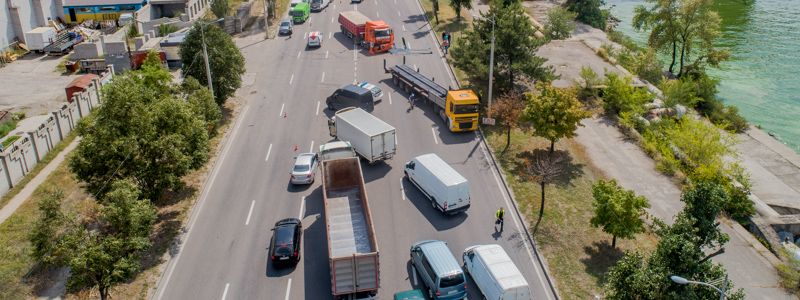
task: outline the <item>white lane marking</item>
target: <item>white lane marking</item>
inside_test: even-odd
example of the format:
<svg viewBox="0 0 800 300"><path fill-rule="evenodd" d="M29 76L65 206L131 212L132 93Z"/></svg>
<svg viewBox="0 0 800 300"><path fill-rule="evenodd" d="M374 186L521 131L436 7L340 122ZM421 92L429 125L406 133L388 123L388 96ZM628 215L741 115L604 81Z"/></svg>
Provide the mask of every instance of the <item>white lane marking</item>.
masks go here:
<svg viewBox="0 0 800 300"><path fill-rule="evenodd" d="M319 113L320 105L320 101L318 101L316 108L316 114L314 115L318 115Z"/></svg>
<svg viewBox="0 0 800 300"><path fill-rule="evenodd" d="M334 33L330 32L329 33L329 39L328 37L329 41L332 37L332 34Z"/></svg>
<svg viewBox="0 0 800 300"><path fill-rule="evenodd" d="M405 33L406 29L404 25L403 23L402 25L402 29Z"/></svg>
<svg viewBox="0 0 800 300"><path fill-rule="evenodd" d="M300 58L302 51L298 51L297 58L298 60Z"/></svg>
<svg viewBox="0 0 800 300"><path fill-rule="evenodd" d="M507 207L513 207L503 188L502 184L497 173L499 170L495 169L490 161L488 150L484 146L484 144L479 141L480 145L485 158L491 167L491 172L494 177L501 195L502 195ZM546 287L548 286L544 281L542 276L539 276L541 271L543 274L543 270L537 267L536 261L533 256L533 252L527 240L524 244L529 256L531 261L534 266L539 272L535 272L539 280L542 287ZM519 233L524 232L520 225L521 221L517 219L516 214L511 214L516 228ZM549 292L546 293L548 299L552 299Z"/></svg>
<svg viewBox="0 0 800 300"><path fill-rule="evenodd" d="M304 38L302 39L306 40L308 35L308 32L305 32L304 34Z"/></svg>
<svg viewBox="0 0 800 300"><path fill-rule="evenodd" d="M331 23L335 22L334 21L334 17L331 17ZM335 9L335 6L334 7Z"/></svg>
<svg viewBox="0 0 800 300"><path fill-rule="evenodd" d="M388 94L390 106L392 104L392 100L391 93Z"/></svg>
<svg viewBox="0 0 800 300"><path fill-rule="evenodd" d="M414 49L413 48L410 43L410 41L406 43L408 48L410 49Z"/></svg>
<svg viewBox="0 0 800 300"><path fill-rule="evenodd" d="M414 283L414 286L417 286L417 275L416 268L412 266L412 270Z"/></svg>
<svg viewBox="0 0 800 300"><path fill-rule="evenodd" d="M221 299L224 300L226 299L227 294L229 287L229 283L226 283L226 286L225 286L223 294Z"/></svg>
<svg viewBox="0 0 800 300"><path fill-rule="evenodd" d="M254 199L251 203L251 204L247 217L245 225L249 225L249 223L253 210L255 202L255 200Z"/></svg>
<svg viewBox="0 0 800 300"><path fill-rule="evenodd" d="M401 16L401 14L399 10L398 9L397 14L400 18Z"/></svg>
<svg viewBox="0 0 800 300"><path fill-rule="evenodd" d="M327 51L326 49L325 59L328 59L329 53L328 49Z"/></svg>
<svg viewBox="0 0 800 300"><path fill-rule="evenodd" d="M285 296L285 300L288 300L290 296L291 283L292 279L290 277L287 283L287 287Z"/></svg>
<svg viewBox="0 0 800 300"><path fill-rule="evenodd" d="M378 5L377 0L374 1L374 2L376 6Z"/></svg>
<svg viewBox="0 0 800 300"><path fill-rule="evenodd" d="M336 4L334 4L333 7L334 11L336 7Z"/></svg>
<svg viewBox="0 0 800 300"><path fill-rule="evenodd" d="M213 187L221 166L224 162L233 142L238 135L240 125L246 117L249 107L247 105L237 121L237 124L232 132L223 149L218 160L213 165L213 170L208 182L208 184L203 184L204 188L201 194L199 203L191 210L190 220L187 227L188 229L183 239L184 245L190 240L191 233L193 232L194 225L203 209L208 196L209 190ZM156 299L162 299L164 293L176 266L180 260L181 256L184 251L178 251L178 255L168 262L170 264L166 273L166 277L162 277L163 281L163 286L161 286L162 280L159 280L158 287L161 287Z"/></svg>
<svg viewBox="0 0 800 300"><path fill-rule="evenodd" d="M397 4L397 0L394 0L394 4Z"/></svg>
<svg viewBox="0 0 800 300"><path fill-rule="evenodd" d="M324 82L325 76L325 72L322 72L321 81L319 82Z"/></svg>
<svg viewBox="0 0 800 300"><path fill-rule="evenodd" d="M299 213L298 218L299 219L303 219L304 212L305 206L305 201L306 197L304 195L301 199L301 204Z"/></svg>
<svg viewBox="0 0 800 300"><path fill-rule="evenodd" d="M279 117L282 117L283 116L284 106L285 108L285 103L282 103L281 109L279 113Z"/></svg>
<svg viewBox="0 0 800 300"><path fill-rule="evenodd" d="M379 11L377 11L376 14L377 18L380 18Z"/></svg>
<svg viewBox="0 0 800 300"><path fill-rule="evenodd" d="M268 150L267 154L265 158L265 162L268 161L269 158L271 153L272 145L271 143L268 148Z"/></svg>
<svg viewBox="0 0 800 300"><path fill-rule="evenodd" d="M290 78L289 85L291 85L293 81L294 75L293 73Z"/></svg>
<svg viewBox="0 0 800 300"><path fill-rule="evenodd" d="M437 141L436 133L434 127L431 127L431 129L433 137L435 144L438 144L438 139Z"/></svg>
<svg viewBox="0 0 800 300"><path fill-rule="evenodd" d="M401 180L401 184L400 186L401 196L404 201L406 200L405 192L403 187L403 183L404 181L402 177Z"/></svg>
<svg viewBox="0 0 800 300"><path fill-rule="evenodd" d="M314 140L312 140L311 143L309 152L314 152L313 149L314 144Z"/></svg>

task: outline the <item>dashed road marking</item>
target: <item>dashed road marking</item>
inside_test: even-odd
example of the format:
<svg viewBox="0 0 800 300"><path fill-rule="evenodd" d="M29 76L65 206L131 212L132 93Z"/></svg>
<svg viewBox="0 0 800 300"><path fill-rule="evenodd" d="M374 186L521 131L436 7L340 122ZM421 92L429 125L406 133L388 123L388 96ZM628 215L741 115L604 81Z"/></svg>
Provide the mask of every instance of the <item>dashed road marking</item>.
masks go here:
<svg viewBox="0 0 800 300"><path fill-rule="evenodd" d="M314 140L312 140L310 145L310 149L309 152L313 152L314 142Z"/></svg>
<svg viewBox="0 0 800 300"><path fill-rule="evenodd" d="M282 103L281 109L279 113L279 117L282 117L283 116L283 112L285 107L285 103Z"/></svg>
<svg viewBox="0 0 800 300"><path fill-rule="evenodd" d="M397 14L400 18L401 16L401 14L399 10L398 9Z"/></svg>
<svg viewBox="0 0 800 300"><path fill-rule="evenodd" d="M333 32L329 32L329 36L328 39L330 40L332 37ZM327 51L326 52L327 54Z"/></svg>
<svg viewBox="0 0 800 300"><path fill-rule="evenodd" d="M403 23L402 25L402 29L405 33L406 29L404 25Z"/></svg>
<svg viewBox="0 0 800 300"><path fill-rule="evenodd" d="M253 210L255 202L255 200L254 199L251 203L251 205L247 216L245 225L249 225L249 223Z"/></svg>
<svg viewBox="0 0 800 300"><path fill-rule="evenodd" d="M379 11L377 11L376 14L377 18L380 18Z"/></svg>
<svg viewBox="0 0 800 300"><path fill-rule="evenodd" d="M403 186L403 179L401 178L400 188L401 194L402 199L405 201L406 199L405 192Z"/></svg>
<svg viewBox="0 0 800 300"><path fill-rule="evenodd" d="M298 60L300 58L302 51L298 51L297 58Z"/></svg>
<svg viewBox="0 0 800 300"><path fill-rule="evenodd" d="M285 300L288 300L290 296L291 283L292 279L290 277L287 283L287 287L285 296Z"/></svg>
<svg viewBox="0 0 800 300"><path fill-rule="evenodd" d="M391 93L388 93L388 95L390 106L392 103L392 98Z"/></svg>
<svg viewBox="0 0 800 300"><path fill-rule="evenodd" d="M227 294L229 287L230 284L228 283L226 283L226 286L225 286L223 294L221 299L224 300L226 299Z"/></svg>
<svg viewBox="0 0 800 300"><path fill-rule="evenodd" d="M318 116L319 114L320 105L320 101L318 101L317 103L316 110L316 114L314 114Z"/></svg>
<svg viewBox="0 0 800 300"><path fill-rule="evenodd" d="M431 127L431 129L433 137L435 144L438 144L439 143L437 138L436 135L435 128L433 127Z"/></svg>
<svg viewBox="0 0 800 300"><path fill-rule="evenodd" d="M319 82L324 82L325 76L325 72L322 72L321 81Z"/></svg>
<svg viewBox="0 0 800 300"><path fill-rule="evenodd" d="M268 151L265 158L265 162L268 161L269 158L271 153L272 145L271 143L268 148Z"/></svg>
<svg viewBox="0 0 800 300"><path fill-rule="evenodd" d="M327 51L326 49L325 58L326 59L328 59L329 53L328 49Z"/></svg>
<svg viewBox="0 0 800 300"><path fill-rule="evenodd" d="M293 81L294 75L293 73L290 78L289 85L291 85Z"/></svg>

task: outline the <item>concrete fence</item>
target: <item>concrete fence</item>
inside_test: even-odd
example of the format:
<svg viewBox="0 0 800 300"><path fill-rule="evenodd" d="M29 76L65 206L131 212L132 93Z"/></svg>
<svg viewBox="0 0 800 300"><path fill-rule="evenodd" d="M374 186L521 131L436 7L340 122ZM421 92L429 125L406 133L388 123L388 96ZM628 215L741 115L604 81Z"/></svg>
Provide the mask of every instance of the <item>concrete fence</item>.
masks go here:
<svg viewBox="0 0 800 300"><path fill-rule="evenodd" d="M114 73L113 66L109 66L107 70L94 80L84 91L74 94L71 102L64 102L60 108L49 114L27 118L19 122L16 129L3 139L7 139L12 136L20 136L13 143L0 152L0 196L4 195L24 178L34 167L39 162L75 129L80 119L86 117L101 104L100 88L111 80Z"/></svg>

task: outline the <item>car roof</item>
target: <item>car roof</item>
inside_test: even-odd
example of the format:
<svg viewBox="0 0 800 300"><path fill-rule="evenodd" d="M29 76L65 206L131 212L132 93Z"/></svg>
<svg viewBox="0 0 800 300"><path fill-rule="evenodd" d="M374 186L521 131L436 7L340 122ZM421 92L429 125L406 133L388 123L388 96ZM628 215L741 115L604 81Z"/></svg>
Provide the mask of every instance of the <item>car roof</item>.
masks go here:
<svg viewBox="0 0 800 300"><path fill-rule="evenodd" d="M457 185L468 181L447 163L434 153L428 153L430 154L425 154L415 157L418 163L424 165L445 184L449 186Z"/></svg>
<svg viewBox="0 0 800 300"><path fill-rule="evenodd" d="M309 33L309 37L314 37L321 36L321 33L318 31L314 31Z"/></svg>
<svg viewBox="0 0 800 300"><path fill-rule="evenodd" d="M283 219L275 223L275 227L278 227L290 225L295 225L300 224L300 220L296 218L285 218L287 219Z"/></svg>
<svg viewBox="0 0 800 300"><path fill-rule="evenodd" d="M445 242L436 240L430 240L417 243L416 245L423 251L428 261L436 274L442 276L463 273L460 266L447 246Z"/></svg>
<svg viewBox="0 0 800 300"><path fill-rule="evenodd" d="M299 154L296 159L295 164L310 164L312 159L316 154L314 153L301 153L303 154Z"/></svg>
<svg viewBox="0 0 800 300"><path fill-rule="evenodd" d="M355 93L360 95L370 93L370 91L366 89L359 86L352 84L350 84L343 87L341 88L344 90Z"/></svg>

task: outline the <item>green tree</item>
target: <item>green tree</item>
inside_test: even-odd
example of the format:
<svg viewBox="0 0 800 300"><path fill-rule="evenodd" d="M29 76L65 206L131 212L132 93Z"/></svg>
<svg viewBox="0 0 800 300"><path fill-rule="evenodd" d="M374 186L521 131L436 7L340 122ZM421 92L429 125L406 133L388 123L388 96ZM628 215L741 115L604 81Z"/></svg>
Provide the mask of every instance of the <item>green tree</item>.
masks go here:
<svg viewBox="0 0 800 300"><path fill-rule="evenodd" d="M461 18L461 17L460 13L462 8L469 10L472 9L472 4L471 0L449 0L449 4L451 8L455 11L457 21L460 22ZM438 3L436 5L438 8Z"/></svg>
<svg viewBox="0 0 800 300"><path fill-rule="evenodd" d="M604 109L608 112L616 114L621 114L627 112L639 112L643 110L643 105L653 99L652 96L647 90L633 87L631 77L621 77L611 71L606 74L606 88L603 93Z"/></svg>
<svg viewBox="0 0 800 300"><path fill-rule="evenodd" d="M548 83L539 83L536 87L536 93L531 93L527 94L528 102L522 116L525 121L530 122L534 135L542 137L550 141L549 153L553 154L555 142L560 139L573 137L582 119L590 116L590 113L582 108L574 90L556 88Z"/></svg>
<svg viewBox="0 0 800 300"><path fill-rule="evenodd" d="M518 83L519 75L523 75L529 79L540 81L551 81L554 77L552 68L543 66L546 60L534 54L542 42L534 37L534 29L530 20L521 4L516 0L504 7L498 2L493 2L488 13L473 21L473 28L467 30L461 38L455 40L451 53L454 65L460 69L465 71L472 82L487 82L492 31L492 19L496 20L495 33L495 66L494 70L495 86L500 92L510 90Z"/></svg>
<svg viewBox="0 0 800 300"><path fill-rule="evenodd" d="M658 85L663 94L664 107L675 107L678 103L692 109L694 107L703 99L695 95L696 85L690 79L682 78L683 79L664 80Z"/></svg>
<svg viewBox="0 0 800 300"><path fill-rule="evenodd" d="M547 22L544 27L545 35L548 39L555 40L560 40L569 38L572 32L575 28L575 22L576 14L559 6L551 8L547 13Z"/></svg>
<svg viewBox="0 0 800 300"><path fill-rule="evenodd" d="M35 222L29 234L29 239L33 247L31 255L38 263L47 266L57 264L59 259L58 248L58 243L61 227L64 223L64 216L61 210L61 202L63 198L63 192L58 189L48 191L38 204L39 211L40 215Z"/></svg>
<svg viewBox="0 0 800 300"><path fill-rule="evenodd" d="M648 45L652 48L667 54L671 57L669 68L669 72L674 74L674 66L676 65L679 43L679 37L678 33L680 29L678 22L679 8L679 0L644 0L648 5L640 5L635 8L633 22L633 27L638 30L650 30L648 37Z"/></svg>
<svg viewBox="0 0 800 300"><path fill-rule="evenodd" d="M695 220L693 226L697 230L695 234L699 237L699 245L706 247L710 247L723 244L728 241L728 236L720 231L718 227L719 223L716 219L726 202L729 201L727 192L721 184L709 181L701 181L693 184L683 192L681 199L685 204L684 212Z"/></svg>
<svg viewBox="0 0 800 300"><path fill-rule="evenodd" d="M172 75L163 66L160 55L154 51L149 51L140 69L140 72L136 73L142 79L142 83L149 88L160 94L168 94L171 90Z"/></svg>
<svg viewBox="0 0 800 300"><path fill-rule="evenodd" d="M593 227L602 227L603 231L612 235L612 248L615 248L617 237L628 239L633 238L636 234L644 232L644 222L641 217L645 215L645 209L650 207L648 201L645 197L637 195L632 190L626 190L619 186L615 180L606 181L600 180L592 186L594 214L590 221Z"/></svg>
<svg viewBox="0 0 800 300"><path fill-rule="evenodd" d="M220 108L215 102L209 89L203 86L193 77L186 77L181 86L183 98L187 101L195 115L201 117L205 123L208 130L209 135L213 135L222 116Z"/></svg>
<svg viewBox="0 0 800 300"><path fill-rule="evenodd" d="M667 127L664 131L666 140L670 141L681 152L679 155L687 166L687 173L691 179L696 180L712 179L723 173L728 173L734 165L726 161L727 156L735 157L736 153L733 147L736 142L735 136L727 133L714 126L703 121L694 119L689 116L685 116L674 125Z"/></svg>
<svg viewBox="0 0 800 300"><path fill-rule="evenodd" d="M205 39L213 86L213 92L216 102L221 105L228 98L241 86L241 77L245 71L244 58L238 48L229 36L217 26L204 22L198 22L187 34L184 42L179 49L182 63L182 69L184 76L191 76L197 79L203 85L208 86L205 64L203 58L203 48L202 44Z"/></svg>
<svg viewBox="0 0 800 300"><path fill-rule="evenodd" d="M228 0L212 0L211 5L211 10L217 18L223 18L227 16L228 14L229 9L229 5Z"/></svg>
<svg viewBox="0 0 800 300"><path fill-rule="evenodd" d="M577 13L577 20L591 26L602 30L606 30L606 23L609 15L607 11L600 8L605 4L605 0L567 0L564 6L571 11Z"/></svg>
<svg viewBox="0 0 800 300"><path fill-rule="evenodd" d="M77 290L97 287L102 299L108 299L110 289L114 286L132 279L140 267L141 253L150 247L149 235L156 218L156 208L148 201L138 200L140 192L132 180L121 180L113 183L110 192L105 195L98 219L96 224L85 224L72 228L70 233L65 237L63 243L66 264L70 269L70 275L67 281L67 287L71 290Z"/></svg>
<svg viewBox="0 0 800 300"><path fill-rule="evenodd" d="M579 87L579 97L583 99L594 98L599 98L599 91L598 86L605 84L604 78L600 78L596 72L588 66L581 67L580 76L580 80L575 80L575 85Z"/></svg>
<svg viewBox="0 0 800 300"><path fill-rule="evenodd" d="M181 177L190 171L199 167L208 159L208 133L203 119L195 114L188 103L162 91L160 84L145 84L147 76L143 76L146 72L130 72L116 77L112 82L102 87L104 105L100 107L90 116L82 120L76 131L83 137L76 150L69 160L69 166L78 179L87 183L87 189L101 199L106 190L108 183L120 178L132 178L150 199L158 199L162 192L168 189L176 189L182 186ZM153 72L167 72L163 70Z"/></svg>
<svg viewBox="0 0 800 300"><path fill-rule="evenodd" d="M512 129L520 127L520 118L525 107L525 101L522 95L516 92L510 91L512 92L507 92L499 97L489 109L489 115L495 118L498 124L506 128L507 142L501 153L505 153L509 147L511 140L510 136Z"/></svg>
<svg viewBox="0 0 800 300"><path fill-rule="evenodd" d="M435 19L435 21L438 25L439 21L438 17L439 7L439 0L432 0L432 8Z"/></svg>

